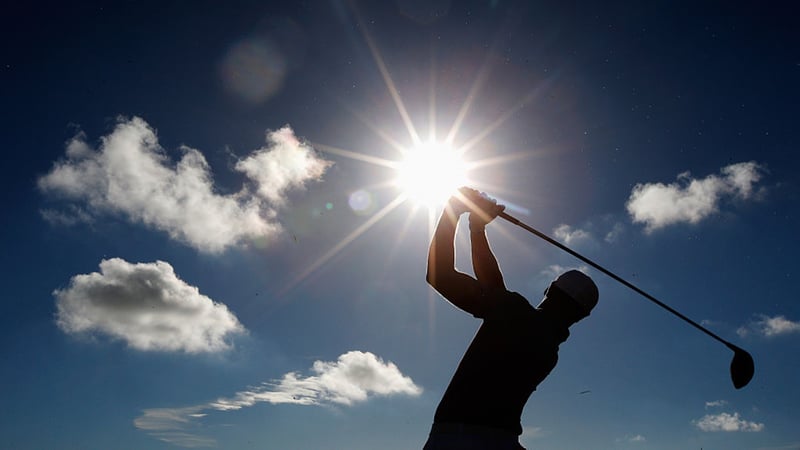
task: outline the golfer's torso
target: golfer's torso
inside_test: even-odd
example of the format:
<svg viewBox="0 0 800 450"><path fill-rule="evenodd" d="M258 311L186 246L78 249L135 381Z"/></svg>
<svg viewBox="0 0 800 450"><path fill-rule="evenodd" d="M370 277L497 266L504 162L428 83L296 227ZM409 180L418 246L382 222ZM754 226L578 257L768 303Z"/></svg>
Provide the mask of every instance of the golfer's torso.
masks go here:
<svg viewBox="0 0 800 450"><path fill-rule="evenodd" d="M483 425L506 430L521 434L520 417L528 397L556 365L558 346L567 336L566 330L553 330L543 313L535 309L520 294L508 293L498 301L498 307L484 321L461 361L436 412L435 423L459 423Z"/></svg>

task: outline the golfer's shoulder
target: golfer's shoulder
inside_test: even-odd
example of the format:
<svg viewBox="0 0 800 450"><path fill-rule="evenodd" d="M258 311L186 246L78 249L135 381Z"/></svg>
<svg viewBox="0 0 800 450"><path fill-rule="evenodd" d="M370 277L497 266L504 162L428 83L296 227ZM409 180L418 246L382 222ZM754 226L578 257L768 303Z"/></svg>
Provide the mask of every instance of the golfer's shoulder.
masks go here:
<svg viewBox="0 0 800 450"><path fill-rule="evenodd" d="M504 315L524 315L535 310L526 298L517 292L508 290L503 288L498 288L484 294L490 298L489 306L495 311Z"/></svg>
<svg viewBox="0 0 800 450"><path fill-rule="evenodd" d="M497 294L503 301L513 305L517 305L522 306L524 305L531 306L529 300L521 294L515 291L511 291L506 289L498 289Z"/></svg>

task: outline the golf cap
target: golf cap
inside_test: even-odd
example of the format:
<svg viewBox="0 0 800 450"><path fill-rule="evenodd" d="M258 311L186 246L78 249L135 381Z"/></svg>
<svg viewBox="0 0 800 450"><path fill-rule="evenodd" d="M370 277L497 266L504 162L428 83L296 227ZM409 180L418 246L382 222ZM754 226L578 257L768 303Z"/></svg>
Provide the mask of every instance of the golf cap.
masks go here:
<svg viewBox="0 0 800 450"><path fill-rule="evenodd" d="M590 277L583 273L577 270L570 270L557 277L551 284L559 289L574 299L588 315L598 302L599 295L597 287Z"/></svg>

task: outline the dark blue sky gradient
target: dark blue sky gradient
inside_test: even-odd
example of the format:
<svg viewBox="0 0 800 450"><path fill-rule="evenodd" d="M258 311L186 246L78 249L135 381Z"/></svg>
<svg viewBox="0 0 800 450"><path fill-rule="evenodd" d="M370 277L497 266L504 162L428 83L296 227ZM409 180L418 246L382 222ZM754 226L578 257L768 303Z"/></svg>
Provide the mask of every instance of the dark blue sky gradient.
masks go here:
<svg viewBox="0 0 800 450"><path fill-rule="evenodd" d="M562 347L560 365L532 397L523 417L523 443L530 449L785 449L798 447L800 308L797 301L798 121L800 114L800 34L792 2L600 2L452 1L420 2L409 0L357 2L301 1L44 3L6 6L0 18L0 96L6 159L0 167L3 294L0 298L0 376L4 407L0 409L0 448L175 448L176 442L136 428L134 421L148 409L201 405L294 372L308 377L313 361L331 361L353 349L391 361L424 392L376 398L352 405L307 406L261 403L236 411L211 411L184 432L213 439L217 448L405 449L422 447L438 400L478 323L432 294L423 279L429 227L427 212L402 204L297 283L291 282L397 196L395 188L378 187L393 175L389 169L320 151L333 164L321 181L287 193L276 219L287 232L270 241L207 254L120 214L97 213L93 222L66 226L47 223L40 211L69 208L69 200L39 191L36 181L65 157L65 143L80 131L95 149L122 118L140 117L156 130L159 143L174 166L185 145L203 152L217 194L238 193L246 179L233 166L265 143L265 133L289 125L300 139L390 160L399 156L372 126L406 147L413 143L366 39L372 40L421 138L428 138L432 97L437 138L446 136L473 87L475 95L455 142L462 145L497 123L466 155L471 160L524 155L472 173L479 186L520 208L513 214L551 235L562 223L591 235L570 245L751 352L758 364L752 385L735 392L728 378L729 351L598 273L590 271L601 289L601 304ZM54 290L66 288L74 276L98 271L100 261L111 257L134 263L169 262L181 279L235 314L248 333L232 338L230 351L208 354L139 351L102 334L71 336L57 326ZM763 171L753 198L722 197L715 213L694 224L678 223L647 233L625 208L636 184L673 183L682 172L701 180L729 165L754 160ZM490 238L509 285L536 303L548 280L547 266L575 267L578 262L508 224L491 224ZM247 41L263 44L274 72L259 75L275 89L246 99L225 85L225 56ZM776 336L736 333L764 318L782 317L795 326ZM740 419L738 431L705 431L696 424L703 416L723 414ZM372 208L363 213L348 207L348 196L361 189L371 195ZM459 244L459 269L469 272L464 245ZM602 239L617 224L621 233L615 242Z"/></svg>

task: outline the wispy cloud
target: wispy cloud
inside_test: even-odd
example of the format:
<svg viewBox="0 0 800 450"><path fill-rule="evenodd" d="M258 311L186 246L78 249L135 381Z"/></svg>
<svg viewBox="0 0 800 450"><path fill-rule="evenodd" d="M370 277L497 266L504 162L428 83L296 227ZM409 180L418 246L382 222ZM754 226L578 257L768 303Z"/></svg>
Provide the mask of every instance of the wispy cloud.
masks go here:
<svg viewBox="0 0 800 450"><path fill-rule="evenodd" d="M544 437L548 434L543 428L534 426L523 426L523 432L520 437L520 442L525 445L531 447L535 447L535 441L540 439Z"/></svg>
<svg viewBox="0 0 800 450"><path fill-rule="evenodd" d="M197 420L214 411L234 411L260 403L307 405L319 405L334 404L347 406L365 401L374 396L410 395L419 396L423 390L414 383L410 377L403 375L395 364L383 360L370 352L351 351L341 355L333 362L315 361L311 369L312 375L304 376L294 372L287 373L280 379L263 383L258 387L238 392L233 395L200 405L177 408L156 408L143 410L143 415L134 420L135 426L159 439L181 446L190 446L183 444L188 437L210 440L186 431L197 427Z"/></svg>
<svg viewBox="0 0 800 450"><path fill-rule="evenodd" d="M726 198L749 199L754 197L756 183L762 178L764 167L755 162L751 161L729 165L721 169L721 175L710 175L701 179L692 178L689 172L679 174L676 182L670 184L656 183L641 183L634 186L626 205L627 210L634 222L645 224L647 233L677 223L697 223L718 211L720 202Z"/></svg>
<svg viewBox="0 0 800 450"><path fill-rule="evenodd" d="M43 219L52 225L57 226L72 226L84 223L92 223L94 219L91 214L76 205L68 205L66 210L62 210L47 208L41 210L40 213Z"/></svg>
<svg viewBox="0 0 800 450"><path fill-rule="evenodd" d="M615 222L612 226L611 230L605 233L604 241L608 243L614 243L618 241L620 237L624 232L625 228L623 224L619 222Z"/></svg>
<svg viewBox="0 0 800 450"><path fill-rule="evenodd" d="M133 264L118 258L100 261L100 272L76 275L71 279L68 287L54 291L57 308L57 323L60 329L69 334L100 334L125 341L131 348L144 351L180 351L188 353L217 352L231 348L226 337L245 332L244 328L226 306L200 294L198 289L178 278L170 264L161 261Z"/></svg>
<svg viewBox="0 0 800 450"><path fill-rule="evenodd" d="M625 230L625 226L614 215L606 214L585 222L578 226L566 224L561 224L554 228L552 232L553 237L558 240L569 246L595 246L603 242L610 244L616 243Z"/></svg>
<svg viewBox="0 0 800 450"><path fill-rule="evenodd" d="M578 228L574 228L567 224L561 224L555 228L553 232L556 239L560 240L567 245L575 245L586 241L591 240L591 235L585 230Z"/></svg>
<svg viewBox="0 0 800 450"><path fill-rule="evenodd" d="M793 321L788 319L782 315L771 317L764 315L760 315L757 319L752 321L748 324L739 328L736 333L742 337L752 334L768 337L773 337L796 333L800 333L800 322Z"/></svg>
<svg viewBox="0 0 800 450"><path fill-rule="evenodd" d="M705 409L714 408L725 406L729 403L728 402L724 400L717 400L715 401L707 401L705 404Z"/></svg>
<svg viewBox="0 0 800 450"><path fill-rule="evenodd" d="M620 438L617 438L616 441L618 442L637 443L641 443L646 442L646 438L642 435L640 434L637 434L633 435L626 435Z"/></svg>
<svg viewBox="0 0 800 450"><path fill-rule="evenodd" d="M526 439L534 439L542 437L546 435L545 431L541 427L531 426L523 426L523 432L522 436Z"/></svg>
<svg viewBox="0 0 800 450"><path fill-rule="evenodd" d="M548 266L541 272L543 276L551 280L564 273L571 270L577 270L582 272L588 275L589 270L588 266L584 265L580 266L564 266L556 264Z"/></svg>
<svg viewBox="0 0 800 450"><path fill-rule="evenodd" d="M745 420L741 418L738 412L734 412L733 414L722 412L723 413L706 415L699 419L692 422L700 430L708 432L761 432L764 428L764 424Z"/></svg>
<svg viewBox="0 0 800 450"><path fill-rule="evenodd" d="M146 432L151 436L162 441L178 446L188 448L213 447L217 446L217 441L211 437L200 435L200 427L195 421L205 416L202 412L206 407L203 405L180 408L156 408L145 410L143 415L134 420L134 424L137 428Z"/></svg>
<svg viewBox="0 0 800 450"><path fill-rule="evenodd" d="M204 405L179 408L157 408L145 410L147 413L134 420L136 427L142 430L157 432L166 431L171 431L176 429L180 429L184 426L190 424L193 419L203 417L207 414L200 412L206 409Z"/></svg>
<svg viewBox="0 0 800 450"><path fill-rule="evenodd" d="M331 163L318 158L311 147L299 141L288 126L267 134L267 145L237 163L234 167L251 181L238 192L227 196L217 193L207 161L200 151L182 145L182 158L175 165L159 144L155 130L142 119L136 117L129 119L121 118L112 132L102 138L98 149L93 149L87 142L85 134L80 133L68 142L64 159L57 161L49 172L37 180L40 191L71 201L66 211L46 210L42 213L49 222L65 224L90 220L87 215L118 214L130 220L168 233L170 237L205 252L217 252L250 239L272 237L281 230L277 217L278 208L284 205L286 190L301 188L309 181L318 180Z"/></svg>

